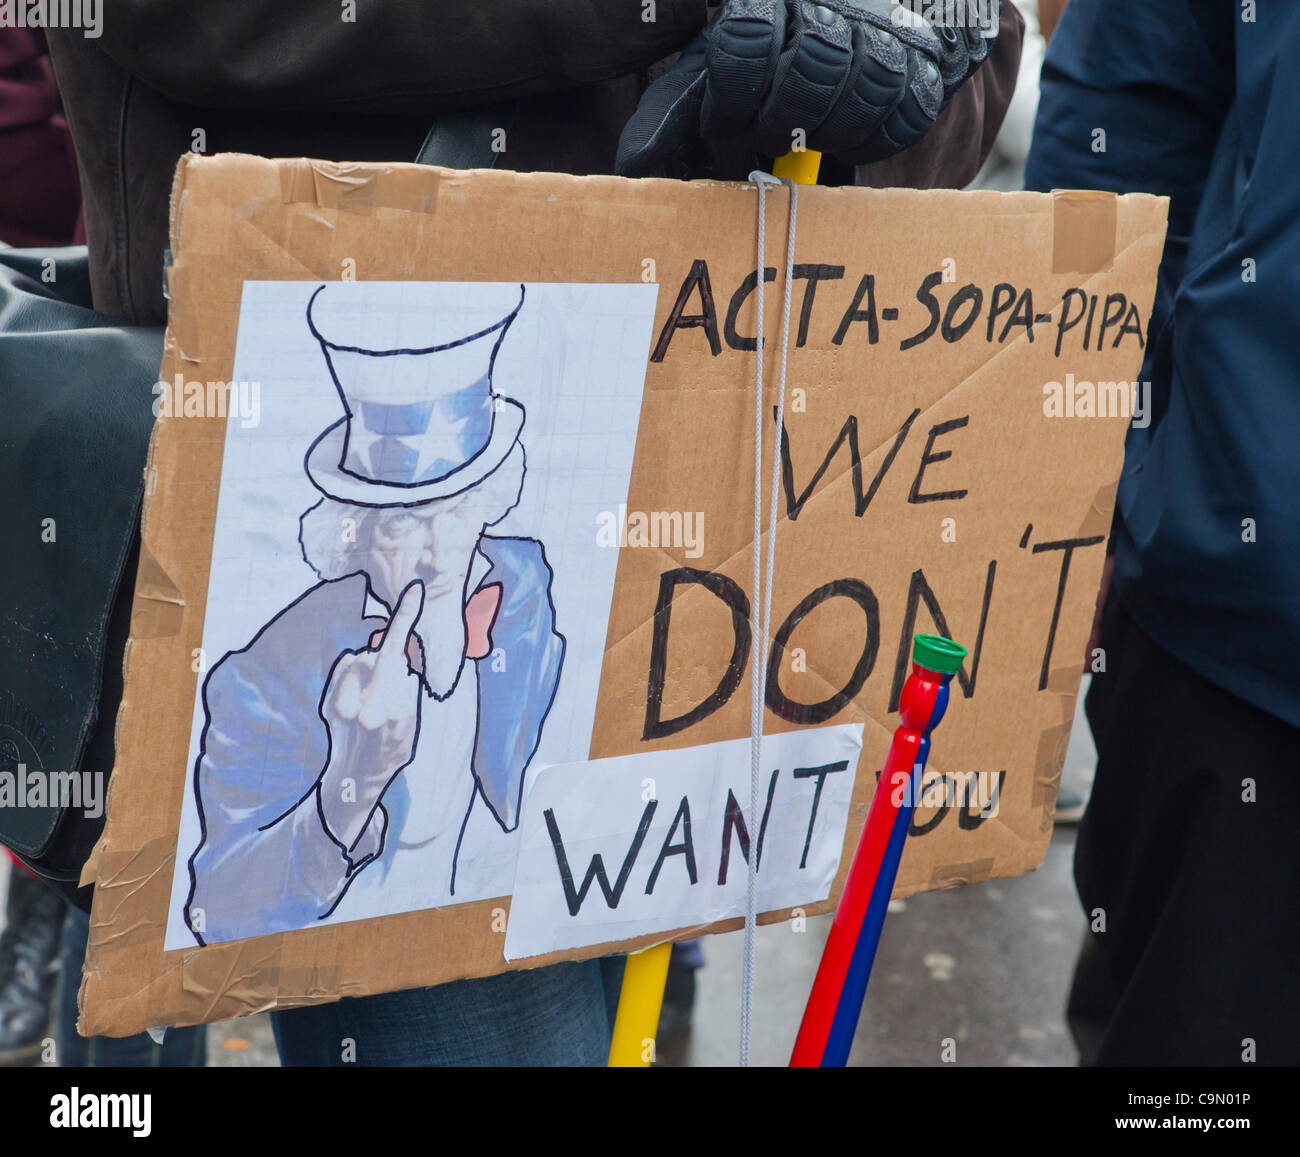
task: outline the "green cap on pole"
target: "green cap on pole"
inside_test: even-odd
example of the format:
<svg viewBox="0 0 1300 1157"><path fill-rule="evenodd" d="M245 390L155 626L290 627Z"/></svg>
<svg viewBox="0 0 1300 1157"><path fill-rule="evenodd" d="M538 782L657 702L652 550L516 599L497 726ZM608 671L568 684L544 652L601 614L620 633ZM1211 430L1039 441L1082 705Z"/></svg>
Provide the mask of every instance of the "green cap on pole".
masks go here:
<svg viewBox="0 0 1300 1157"><path fill-rule="evenodd" d="M914 637L913 660L923 668L942 674L957 674L967 653L964 647L945 637L929 634L919 634Z"/></svg>

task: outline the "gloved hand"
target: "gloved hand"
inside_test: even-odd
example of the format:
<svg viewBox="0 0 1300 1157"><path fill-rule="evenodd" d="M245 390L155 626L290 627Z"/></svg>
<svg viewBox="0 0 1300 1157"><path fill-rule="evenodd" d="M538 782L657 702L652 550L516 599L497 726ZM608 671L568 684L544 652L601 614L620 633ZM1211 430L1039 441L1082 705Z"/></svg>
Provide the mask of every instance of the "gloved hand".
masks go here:
<svg viewBox="0 0 1300 1157"><path fill-rule="evenodd" d="M968 1L894 0L725 0L715 21L688 45L673 68L648 88L620 137L614 170L624 176L652 173L681 144L699 134L707 139L743 138L754 151L775 157L790 151L802 129L804 147L823 151L850 165L882 160L921 140L944 105L987 57L996 39L1001 0L982 0L972 9ZM963 27L951 27L925 19L930 13L979 14Z"/></svg>

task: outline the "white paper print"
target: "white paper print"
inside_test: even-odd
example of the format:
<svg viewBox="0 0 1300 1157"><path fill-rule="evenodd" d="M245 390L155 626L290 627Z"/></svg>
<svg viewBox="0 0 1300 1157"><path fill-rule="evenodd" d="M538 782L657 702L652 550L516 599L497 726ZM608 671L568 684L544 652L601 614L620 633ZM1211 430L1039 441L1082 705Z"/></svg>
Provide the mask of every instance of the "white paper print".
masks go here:
<svg viewBox="0 0 1300 1157"><path fill-rule="evenodd" d="M861 722L764 736L761 805L756 823L750 807L751 744L748 739L547 767L536 773L527 797L520 850L504 950L509 960L708 923L745 914L748 855L756 854L759 912L826 900L839 864L864 729Z"/></svg>
<svg viewBox="0 0 1300 1157"><path fill-rule="evenodd" d="M626 501L656 299L654 285L364 282L249 282L244 285L229 414L166 949L178 948L507 895L513 882L524 783L535 767L587 757L618 554L598 542L598 516ZM169 399L183 399L190 385L178 382Z"/></svg>

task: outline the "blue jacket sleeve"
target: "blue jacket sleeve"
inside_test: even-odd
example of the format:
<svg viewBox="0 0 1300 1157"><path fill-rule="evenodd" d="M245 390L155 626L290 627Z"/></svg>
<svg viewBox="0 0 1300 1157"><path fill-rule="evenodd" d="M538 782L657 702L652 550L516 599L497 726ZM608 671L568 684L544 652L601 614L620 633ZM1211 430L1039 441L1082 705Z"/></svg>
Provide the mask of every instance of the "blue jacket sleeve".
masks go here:
<svg viewBox="0 0 1300 1157"><path fill-rule="evenodd" d="M1190 237L1216 147L1232 107L1235 84L1234 49L1238 4L1211 0L1070 0L1049 46L1042 70L1040 102L1026 172L1026 188L1045 192L1057 188L1099 189L1117 193L1142 192L1170 197L1169 227L1150 326L1144 379L1162 376L1153 370L1152 355L1171 312L1173 294L1184 276Z"/></svg>
<svg viewBox="0 0 1300 1157"><path fill-rule="evenodd" d="M1233 96L1234 5L1208 0L1071 0L1045 56L1040 85L1040 102L1026 176L1027 188L1044 191L1054 188L1097 188L1121 193L1138 191L1171 197L1178 232L1186 234Z"/></svg>

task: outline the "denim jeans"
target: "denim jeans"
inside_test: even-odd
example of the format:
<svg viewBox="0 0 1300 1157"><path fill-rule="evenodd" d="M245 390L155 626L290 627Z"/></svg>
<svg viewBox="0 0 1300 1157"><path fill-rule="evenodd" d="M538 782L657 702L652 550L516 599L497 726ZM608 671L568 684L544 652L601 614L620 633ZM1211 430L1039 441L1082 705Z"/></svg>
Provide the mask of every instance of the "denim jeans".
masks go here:
<svg viewBox="0 0 1300 1157"><path fill-rule="evenodd" d="M272 1026L282 1065L301 1066L599 1066L606 1063L623 966L622 956L521 971L271 1013ZM70 907L64 924L61 951L62 972L57 999L57 1048L61 1066L202 1066L206 1059L206 1027L168 1028L162 1047L144 1033L125 1038L81 1037L76 1034L76 1001L88 930L88 916Z"/></svg>
<svg viewBox="0 0 1300 1157"><path fill-rule="evenodd" d="M60 1067L195 1067L206 1064L206 1026L167 1029L163 1045L155 1044L146 1032L123 1038L96 1037L84 1038L76 1033L77 997L85 954L89 923L87 914L69 904L64 922L60 950L60 971L55 1010L57 1059Z"/></svg>
<svg viewBox="0 0 1300 1157"><path fill-rule="evenodd" d="M597 1066L606 1064L623 959L617 958L560 964L437 986L343 1000L333 1003L270 1013L281 1063L289 1066Z"/></svg>

